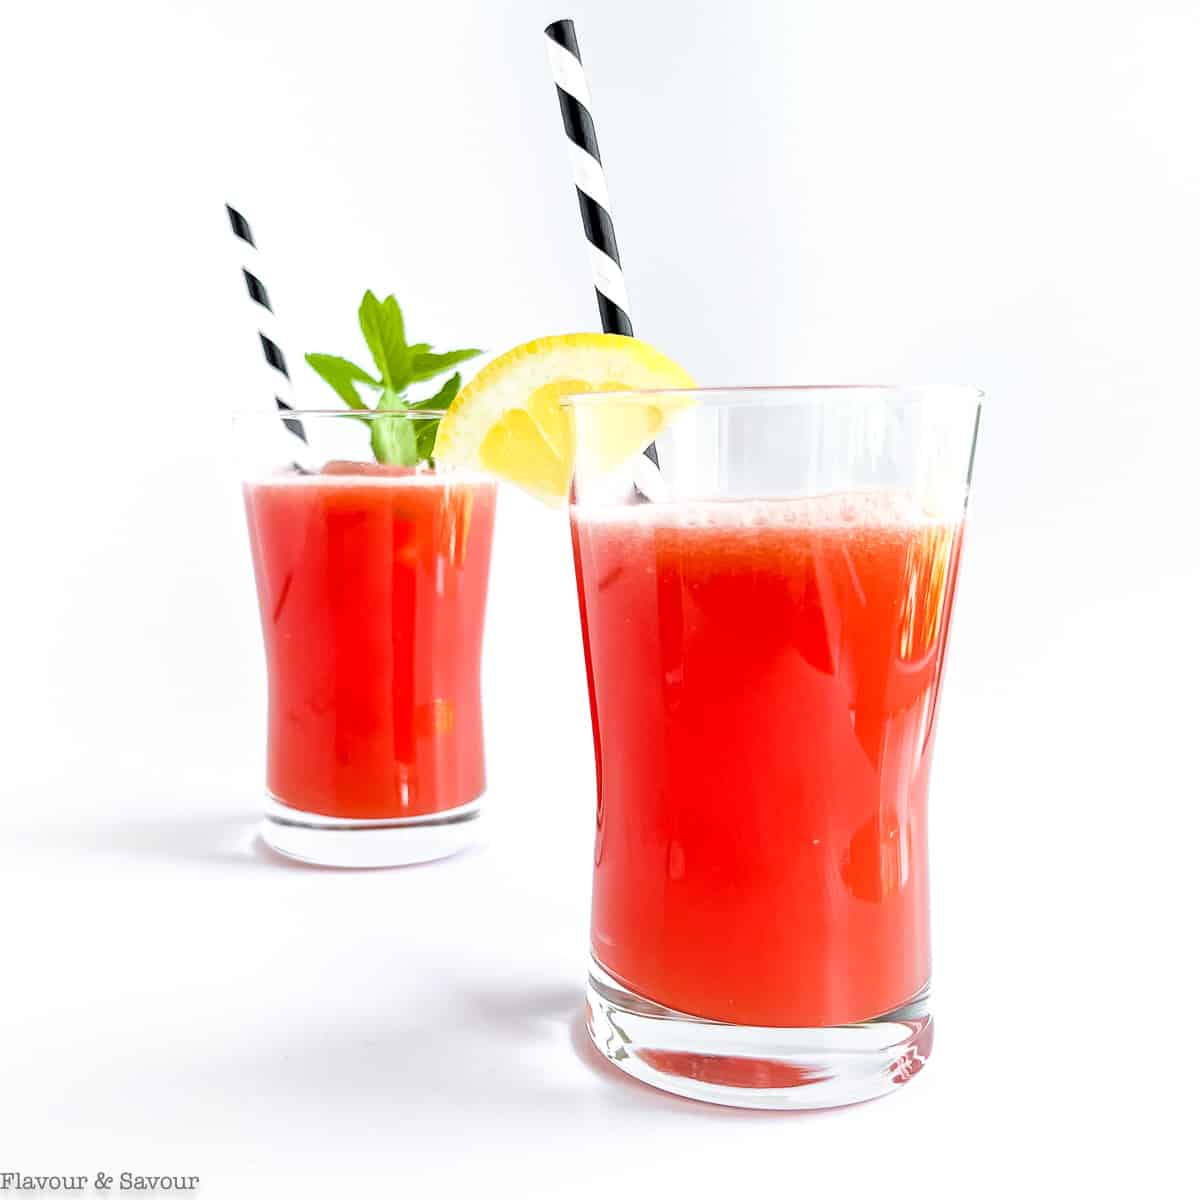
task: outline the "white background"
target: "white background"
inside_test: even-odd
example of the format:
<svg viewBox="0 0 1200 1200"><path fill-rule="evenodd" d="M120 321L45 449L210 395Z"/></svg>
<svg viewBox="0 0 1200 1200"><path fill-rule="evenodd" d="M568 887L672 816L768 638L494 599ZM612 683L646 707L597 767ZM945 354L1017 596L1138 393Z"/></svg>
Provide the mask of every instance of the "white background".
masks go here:
<svg viewBox="0 0 1200 1200"><path fill-rule="evenodd" d="M0 1170L200 1174L204 1195L1129 1195L1182 1196L1193 1186L1195 1031L1197 608L1196 491L1200 250L1200 10L1188 0L638 2L82 2L6 8L0 40L0 332L0 532ZM681 1102L625 1080L588 1050L580 1021L594 780L565 518L510 494L501 508L485 664L493 841L489 851L431 867L349 875L276 861L252 839L262 771L264 683L250 568L230 453L230 412L269 400L221 204L240 204L257 232L294 365L304 350L355 351L355 301L365 285L400 295L414 338L501 349L541 333L596 328L590 281L540 29L565 14L578 20L638 330L710 384L879 380L975 382L989 391L933 786L937 1050L913 1086L877 1103L819 1116L741 1113ZM317 381L302 378L301 401L323 402Z"/></svg>

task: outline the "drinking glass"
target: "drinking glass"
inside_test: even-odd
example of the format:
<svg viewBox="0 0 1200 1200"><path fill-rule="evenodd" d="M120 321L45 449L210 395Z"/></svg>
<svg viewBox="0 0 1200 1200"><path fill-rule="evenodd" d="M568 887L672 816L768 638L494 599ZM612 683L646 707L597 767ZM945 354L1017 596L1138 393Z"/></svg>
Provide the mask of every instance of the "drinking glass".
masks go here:
<svg viewBox="0 0 1200 1200"><path fill-rule="evenodd" d="M583 395L568 400L578 446L570 512L594 737L598 794L588 998L589 1030L598 1049L626 1072L670 1092L723 1104L763 1108L827 1107L879 1096L911 1078L925 1063L931 1047L927 796L940 691L982 393L970 388L789 387ZM633 430L657 431L650 453L621 454Z"/></svg>
<svg viewBox="0 0 1200 1200"><path fill-rule="evenodd" d="M240 417L236 431L266 655L269 696L266 809L261 836L275 850L305 861L338 866L381 866L424 861L454 853L475 841L485 781L480 686L480 662L495 506L495 484L479 475L438 467L405 468L379 465L371 453L372 432L383 422L423 422L442 414L348 411L297 412L285 423L272 413Z"/></svg>

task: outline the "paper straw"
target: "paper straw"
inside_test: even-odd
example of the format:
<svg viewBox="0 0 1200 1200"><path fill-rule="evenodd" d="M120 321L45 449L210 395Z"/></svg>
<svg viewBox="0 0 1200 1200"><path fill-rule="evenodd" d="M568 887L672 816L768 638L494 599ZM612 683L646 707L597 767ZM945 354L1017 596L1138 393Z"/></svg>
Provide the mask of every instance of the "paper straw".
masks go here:
<svg viewBox="0 0 1200 1200"><path fill-rule="evenodd" d="M585 235L588 241L593 280L603 332L633 337L629 302L620 261L607 186L591 111L591 101L573 21L564 19L549 24L544 31L551 70L556 86L564 130L567 136L574 180ZM645 458L657 468L659 462L655 446L651 442L644 450Z"/></svg>
<svg viewBox="0 0 1200 1200"><path fill-rule="evenodd" d="M278 322L270 301L268 292L261 278L260 256L249 225L244 216L227 203L226 209L231 229L238 242L241 258L243 279L249 296L256 306L258 315L260 348L275 380L275 404L281 414L288 414L294 411L291 403L292 385L285 358L279 344ZM282 424L300 440L308 442L301 420L284 415Z"/></svg>
<svg viewBox="0 0 1200 1200"><path fill-rule="evenodd" d="M547 49L572 162L572 169L585 235L589 244L593 279L604 332L633 336L630 308L620 261L607 186L591 111L591 102L573 22L568 19L554 22L545 28Z"/></svg>

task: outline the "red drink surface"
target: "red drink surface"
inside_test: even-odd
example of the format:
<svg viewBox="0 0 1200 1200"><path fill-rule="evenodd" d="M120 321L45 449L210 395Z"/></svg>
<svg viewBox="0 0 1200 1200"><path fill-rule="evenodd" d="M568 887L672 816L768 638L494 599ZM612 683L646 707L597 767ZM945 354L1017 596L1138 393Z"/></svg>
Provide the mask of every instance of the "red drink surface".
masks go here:
<svg viewBox="0 0 1200 1200"><path fill-rule="evenodd" d="M282 803L309 812L348 818L419 816L467 804L483 793L484 771L480 695L480 659L495 506L495 484L337 464L322 476L285 476L246 485L245 495L265 642L269 685L268 789Z"/></svg>
<svg viewBox="0 0 1200 1200"><path fill-rule="evenodd" d="M929 970L926 798L937 700L960 544L961 523L921 519L901 495L867 493L800 500L719 502L571 512L596 747L598 811L592 922L592 950L602 966L636 993L674 1009L718 1020L764 1026L824 1026L874 1018L904 1003L926 984Z"/></svg>

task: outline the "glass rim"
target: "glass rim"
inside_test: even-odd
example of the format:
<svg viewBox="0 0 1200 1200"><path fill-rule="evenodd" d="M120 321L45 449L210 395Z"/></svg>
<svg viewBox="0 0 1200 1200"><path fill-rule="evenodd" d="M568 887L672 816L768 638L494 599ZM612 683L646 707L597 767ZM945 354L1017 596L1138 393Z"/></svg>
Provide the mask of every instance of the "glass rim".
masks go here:
<svg viewBox="0 0 1200 1200"><path fill-rule="evenodd" d="M841 384L756 385L649 389L625 389L572 393L559 398L563 407L576 408L613 403L634 404L655 397L687 396L697 398L698 405L710 407L747 407L755 405L778 405L811 403L830 398L887 400L917 403L924 401L952 401L979 407L987 394L976 386L964 384L945 384L915 385L846 383Z"/></svg>
<svg viewBox="0 0 1200 1200"><path fill-rule="evenodd" d="M391 410L365 409L305 409L297 408L285 410L253 409L248 408L233 412L233 422L265 420L273 421L338 419L371 420L390 418L416 420L442 419L448 414L449 409L413 409Z"/></svg>

